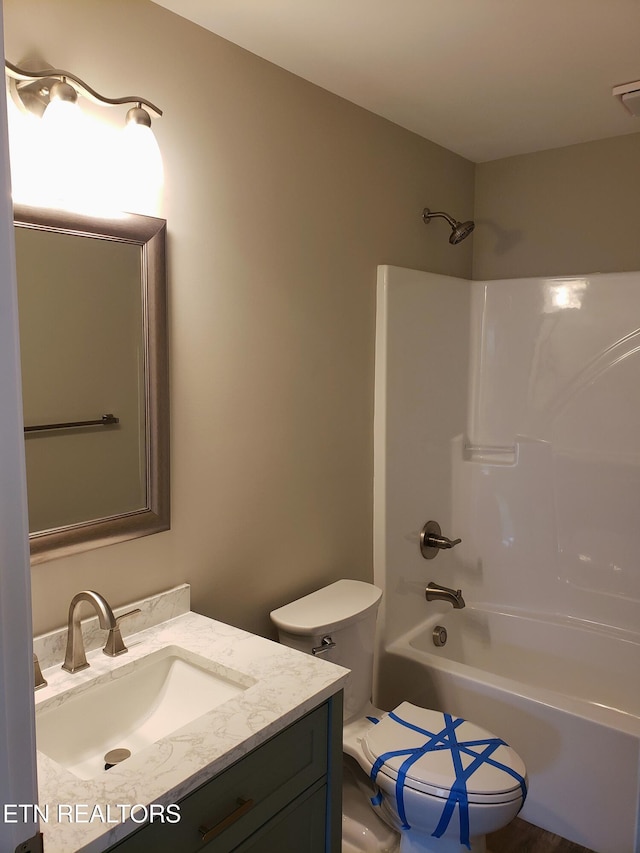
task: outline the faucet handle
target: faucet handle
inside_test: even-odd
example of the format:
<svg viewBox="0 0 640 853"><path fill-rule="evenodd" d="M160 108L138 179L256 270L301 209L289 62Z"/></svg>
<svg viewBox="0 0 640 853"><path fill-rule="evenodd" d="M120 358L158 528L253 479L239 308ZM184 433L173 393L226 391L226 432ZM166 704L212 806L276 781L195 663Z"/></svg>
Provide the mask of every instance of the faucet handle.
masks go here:
<svg viewBox="0 0 640 853"><path fill-rule="evenodd" d="M440 525L435 521L428 521L424 526L420 535L420 549L422 556L426 559L432 559L438 554L440 549L451 549L462 541L460 538L452 540L447 537L442 535Z"/></svg>
<svg viewBox="0 0 640 853"><path fill-rule="evenodd" d="M115 618L115 626L109 630L107 640L102 652L108 656L114 657L124 653L128 650L123 640L120 628L120 624L121 620L141 612L140 608L136 608L121 615Z"/></svg>
<svg viewBox="0 0 640 853"><path fill-rule="evenodd" d="M37 690L47 686L47 681L43 676L42 672L37 655L33 652L34 676L34 689Z"/></svg>

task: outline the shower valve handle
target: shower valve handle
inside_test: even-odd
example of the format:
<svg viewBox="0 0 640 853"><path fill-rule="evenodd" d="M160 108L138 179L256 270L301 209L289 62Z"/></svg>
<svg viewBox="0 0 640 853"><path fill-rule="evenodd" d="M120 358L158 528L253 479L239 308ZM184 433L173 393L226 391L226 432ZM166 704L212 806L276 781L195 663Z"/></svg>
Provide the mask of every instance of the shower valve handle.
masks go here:
<svg viewBox="0 0 640 853"><path fill-rule="evenodd" d="M427 545L441 549L449 549L460 543L462 541L460 538L452 540L444 536L429 535L431 536L426 537L426 541Z"/></svg>
<svg viewBox="0 0 640 853"><path fill-rule="evenodd" d="M422 556L426 559L432 559L438 554L441 549L451 549L462 541L460 538L452 540L447 537L442 535L440 525L434 521L428 521L424 526L420 535L420 549Z"/></svg>

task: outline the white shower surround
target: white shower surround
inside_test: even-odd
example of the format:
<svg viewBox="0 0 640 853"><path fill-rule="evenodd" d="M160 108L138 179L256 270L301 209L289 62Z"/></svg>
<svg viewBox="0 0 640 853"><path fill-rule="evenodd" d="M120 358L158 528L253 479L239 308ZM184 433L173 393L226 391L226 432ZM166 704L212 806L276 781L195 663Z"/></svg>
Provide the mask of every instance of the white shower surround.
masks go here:
<svg viewBox="0 0 640 853"><path fill-rule="evenodd" d="M640 338L640 273L476 282L391 267L378 269L375 442L375 580L385 591L380 637L377 700L387 708L405 698L465 716L505 737L522 754L530 773L530 793L522 817L601 853L640 853L638 818L640 782L640 633L640 398L637 379ZM419 530L428 519L437 519L446 535L464 540L457 548L425 562L418 549ZM431 580L462 590L468 606L462 612L424 599L424 586ZM449 625L449 647L428 646L435 623Z"/></svg>

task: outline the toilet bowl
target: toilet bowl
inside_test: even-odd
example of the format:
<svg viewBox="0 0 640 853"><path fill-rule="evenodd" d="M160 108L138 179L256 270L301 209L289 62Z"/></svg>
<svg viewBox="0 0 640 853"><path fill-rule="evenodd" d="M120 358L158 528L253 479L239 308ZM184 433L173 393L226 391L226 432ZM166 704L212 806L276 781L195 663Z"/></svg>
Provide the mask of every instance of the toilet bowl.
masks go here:
<svg viewBox="0 0 640 853"><path fill-rule="evenodd" d="M386 713L370 708L363 722L347 724L344 731L343 746L345 754L352 756L377 789L371 799L371 804L388 824L401 833L401 851L485 851L484 836L501 828L514 818L522 806L526 793L525 768L519 756L502 739L466 720L403 702L394 711Z"/></svg>
<svg viewBox="0 0 640 853"><path fill-rule="evenodd" d="M270 613L282 643L323 657L352 670L345 689L343 748L346 757L343 827L343 853L459 853L485 853L485 836L503 827L517 815L526 797L526 770L518 754L500 738L462 718L404 702L388 713L371 705L375 621L382 592L376 586L359 581L341 580ZM367 812L362 811L361 802L369 803Z"/></svg>

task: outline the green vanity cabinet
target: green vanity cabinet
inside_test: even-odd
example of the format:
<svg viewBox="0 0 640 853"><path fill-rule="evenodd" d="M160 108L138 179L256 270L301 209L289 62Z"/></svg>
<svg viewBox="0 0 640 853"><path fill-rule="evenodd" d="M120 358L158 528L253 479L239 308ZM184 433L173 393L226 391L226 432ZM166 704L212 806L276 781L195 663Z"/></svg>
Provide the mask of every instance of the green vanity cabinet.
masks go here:
<svg viewBox="0 0 640 853"><path fill-rule="evenodd" d="M109 849L115 853L195 853L200 850L209 853L305 853L339 853L341 844L342 698L341 692L258 747L179 802L181 821L172 824L156 822L146 825Z"/></svg>

